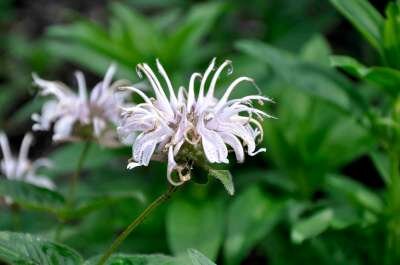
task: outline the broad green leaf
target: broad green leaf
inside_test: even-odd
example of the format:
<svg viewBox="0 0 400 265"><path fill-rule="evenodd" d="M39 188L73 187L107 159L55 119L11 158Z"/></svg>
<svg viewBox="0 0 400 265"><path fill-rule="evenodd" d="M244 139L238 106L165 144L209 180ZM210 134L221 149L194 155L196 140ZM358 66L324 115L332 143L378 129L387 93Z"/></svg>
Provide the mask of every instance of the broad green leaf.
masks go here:
<svg viewBox="0 0 400 265"><path fill-rule="evenodd" d="M176 254L186 253L187 248L195 248L214 260L216 259L219 248L222 242L222 237L224 228L223 217L224 210L223 212L222 204L218 201L212 201L201 203L193 203L182 200L174 200L169 206L166 218L167 232L167 236L170 248Z"/></svg>
<svg viewBox="0 0 400 265"><path fill-rule="evenodd" d="M380 87L389 93L395 95L399 93L400 79L400 71L391 68L385 67L367 67L363 65L359 62L353 58L346 56L331 56L331 65L335 67L339 67L343 69L350 74L356 77L367 81Z"/></svg>
<svg viewBox="0 0 400 265"><path fill-rule="evenodd" d="M324 231L329 227L334 215L333 210L328 208L320 211L307 218L302 219L298 221L293 225L291 233L291 237L293 242L297 243L301 243L305 240L316 236L320 234Z"/></svg>
<svg viewBox="0 0 400 265"><path fill-rule="evenodd" d="M183 263L180 259L164 255L158 254L145 255L135 254L114 254L104 265L188 265ZM100 255L90 259L86 261L83 265L97 265L100 258Z"/></svg>
<svg viewBox="0 0 400 265"><path fill-rule="evenodd" d="M220 170L210 169L209 171L209 175L216 178L217 179L223 184L229 195L234 195L235 191L233 181L232 176L229 170Z"/></svg>
<svg viewBox="0 0 400 265"><path fill-rule="evenodd" d="M76 201L73 209L66 209L61 211L60 214L65 217L69 219L74 218L78 218L86 215L94 211L114 205L126 200L128 200L143 203L145 199L143 193L139 192L112 192L105 194L98 194L91 196L80 196Z"/></svg>
<svg viewBox="0 0 400 265"><path fill-rule="evenodd" d="M11 199L23 207L39 210L51 212L55 214L59 209L65 205L65 201L64 197L60 194L54 191L44 188L39 187L25 182L5 179L0 179L0 195L5 196Z"/></svg>
<svg viewBox="0 0 400 265"><path fill-rule="evenodd" d="M381 31L383 26L384 20L380 13L366 0L331 0L331 2L363 35L370 43L374 47L380 52L382 52L381 47L382 40Z"/></svg>
<svg viewBox="0 0 400 265"><path fill-rule="evenodd" d="M282 202L272 200L262 193L260 189L255 186L254 185L235 197L233 202L229 209L228 216L227 233L224 248L224 254L227 264L231 264L233 265L240 264L241 260L247 256L252 248L275 227L281 215L283 207Z"/></svg>
<svg viewBox="0 0 400 265"><path fill-rule="evenodd" d="M331 193L339 193L340 197L344 196L350 200L351 202L361 206L375 213L381 213L384 205L382 199L378 195L371 191L366 187L359 183L349 178L339 176L329 175L326 179L326 190Z"/></svg>
<svg viewBox="0 0 400 265"><path fill-rule="evenodd" d="M188 253L193 265L216 265L215 263L210 260L204 255L198 251L194 249L190 249L189 248Z"/></svg>
<svg viewBox="0 0 400 265"><path fill-rule="evenodd" d="M329 57L331 53L331 50L328 42L320 35L315 35L317 36L314 36L307 42L305 44L302 48L300 55L305 61L314 62L312 63L320 64L325 66L329 66Z"/></svg>
<svg viewBox="0 0 400 265"><path fill-rule="evenodd" d="M52 161L55 166L49 172L49 174L54 175L58 175L67 173L72 172L76 169L81 152L84 147L85 143L76 143L62 146L49 155L49 159ZM83 169L91 169L96 168L107 165L114 157L115 160L115 154L110 150L98 145L94 143L92 143L83 164Z"/></svg>
<svg viewBox="0 0 400 265"><path fill-rule="evenodd" d="M51 242L32 235L19 233L7 232L0 232L0 260L12 264L47 265L81 265L83 261L82 257L77 252L70 248L61 244Z"/></svg>

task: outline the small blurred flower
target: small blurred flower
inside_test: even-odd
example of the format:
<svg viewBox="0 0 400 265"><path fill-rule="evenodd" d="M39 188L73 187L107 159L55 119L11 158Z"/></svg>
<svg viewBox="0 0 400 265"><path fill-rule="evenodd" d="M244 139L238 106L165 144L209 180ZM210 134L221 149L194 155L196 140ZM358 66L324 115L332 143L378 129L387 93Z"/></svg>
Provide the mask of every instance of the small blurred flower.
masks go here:
<svg viewBox="0 0 400 265"><path fill-rule="evenodd" d="M0 166L2 174L4 174L7 179L14 180L24 181L40 187L44 187L49 189L53 189L55 187L53 182L46 177L42 176L36 174L36 170L41 167L51 167L51 162L47 159L43 158L33 161L33 162L28 159L28 154L30 146L33 140L32 134L28 133L24 136L20 149L18 157L14 157L11 152L11 151L7 137L3 132L0 132L0 144L3 155L3 159L1 162Z"/></svg>
<svg viewBox="0 0 400 265"><path fill-rule="evenodd" d="M53 95L55 99L47 101L43 106L41 115L36 113L32 115L32 119L36 122L33 126L33 130L50 130L51 124L54 123L54 131L53 140L58 141L67 141L91 138L97 139L101 143L107 145L116 145L117 141L114 126L118 125L120 118L120 106L125 100L127 93L114 93L114 88L122 84L122 81L111 83L114 74L116 69L115 65L111 65L108 69L103 80L94 87L89 96L88 95L84 75L79 71L75 73L78 84L79 94L75 93L63 83L54 81L48 81L41 79L35 74L33 74L34 83L41 88L41 95Z"/></svg>
<svg viewBox="0 0 400 265"><path fill-rule="evenodd" d="M250 157L266 150L263 148L256 150L256 141L262 139L263 130L259 120L270 116L264 112L251 106L255 99L261 104L265 101L272 101L268 98L260 95L252 95L237 99L228 99L239 83L246 81L254 84L253 79L246 77L239 77L230 84L221 98L217 99L214 94L217 81L222 71L229 66L228 74L232 73L231 62L227 60L217 69L211 80L206 95L205 93L207 80L214 68L216 62L214 58L202 77L200 73L193 73L190 79L188 92L181 86L176 96L170 80L163 67L157 59L157 66L159 73L163 76L169 92L168 98L158 79L150 67L146 63L137 65L137 71L140 78L143 72L154 90L156 99L150 98L136 87L126 87L142 97L145 102L132 107L124 108L122 123L118 129L122 138L128 139L134 137L132 158L127 169L148 165L151 159L156 160L168 160L167 178L174 185L179 185L190 179L190 171L193 163L228 163L228 148L233 150L239 162L243 162L245 149ZM195 97L195 82L197 78L201 80L199 92L197 99ZM178 172L179 179L173 179L172 172Z"/></svg>

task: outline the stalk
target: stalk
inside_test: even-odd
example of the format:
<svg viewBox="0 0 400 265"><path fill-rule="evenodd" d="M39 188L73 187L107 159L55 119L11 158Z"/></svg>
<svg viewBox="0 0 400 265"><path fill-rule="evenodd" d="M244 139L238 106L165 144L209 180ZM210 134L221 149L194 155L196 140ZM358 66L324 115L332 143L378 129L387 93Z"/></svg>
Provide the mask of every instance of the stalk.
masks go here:
<svg viewBox="0 0 400 265"><path fill-rule="evenodd" d="M122 243L129 235L132 231L136 228L159 206L163 203L170 199L173 193L177 190L177 186L170 186L166 192L161 195L148 206L130 225L119 235L107 250L97 264L98 265L104 265L109 258Z"/></svg>

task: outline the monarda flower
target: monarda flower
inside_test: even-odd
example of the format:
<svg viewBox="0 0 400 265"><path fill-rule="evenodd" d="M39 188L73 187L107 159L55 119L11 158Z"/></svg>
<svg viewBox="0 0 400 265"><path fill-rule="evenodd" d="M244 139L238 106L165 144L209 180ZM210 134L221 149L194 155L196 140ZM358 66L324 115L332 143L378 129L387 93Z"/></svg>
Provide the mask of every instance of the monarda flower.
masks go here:
<svg viewBox="0 0 400 265"><path fill-rule="evenodd" d="M127 93L115 93L114 89L122 84L122 81L111 83L116 67L112 64L108 69L103 80L96 85L88 96L84 75L79 71L75 73L78 85L78 95L64 84L56 81L46 81L33 74L34 83L41 89L40 94L44 96L50 95L55 98L46 102L43 107L40 115L36 113L31 116L34 121L33 130L50 130L52 123L54 127L53 141L63 141L96 139L101 143L107 145L115 145L117 142L115 128L118 124L120 119L120 106L125 100Z"/></svg>
<svg viewBox="0 0 400 265"><path fill-rule="evenodd" d="M51 164L49 160L42 158L34 161L30 161L28 157L29 148L33 140L33 136L29 133L25 135L21 144L20 150L18 156L13 156L11 151L7 137L3 132L0 132L0 144L3 155L3 160L1 160L1 172L7 179L11 180L15 180L22 181L41 187L52 189L55 187L52 181L46 177L42 176L36 174L36 170L42 167L49 167Z"/></svg>
<svg viewBox="0 0 400 265"><path fill-rule="evenodd" d="M163 78L168 91L169 97L152 69L145 63L137 65L137 72L139 77L146 76L154 91L155 98L151 98L135 87L126 88L138 94L144 102L132 107L123 108L122 124L118 129L121 136L125 139L135 137L132 148L133 154L128 166L128 170L140 166L147 166L151 160L168 160L167 175L169 182L174 185L179 185L190 179L193 164L199 164L203 167L215 163L228 163L228 151L233 151L238 162L244 162L245 152L251 156L264 151L264 148L256 149L257 142L262 139L263 128L260 122L264 117L272 117L262 111L252 106L254 100L261 104L265 101L272 101L268 98L260 95L251 95L236 99L230 99L231 94L240 83L247 82L254 84L253 78L245 77L239 77L230 84L220 99L216 98L214 94L218 79L224 69L228 69L228 75L232 72L231 62L227 60L217 68L214 74L215 58L211 63L203 75L199 73L192 74L190 78L188 92L181 86L176 94L165 70L157 59L157 70ZM197 98L195 95L196 79L200 86ZM211 77L210 84L206 85ZM173 171L179 173L173 175Z"/></svg>

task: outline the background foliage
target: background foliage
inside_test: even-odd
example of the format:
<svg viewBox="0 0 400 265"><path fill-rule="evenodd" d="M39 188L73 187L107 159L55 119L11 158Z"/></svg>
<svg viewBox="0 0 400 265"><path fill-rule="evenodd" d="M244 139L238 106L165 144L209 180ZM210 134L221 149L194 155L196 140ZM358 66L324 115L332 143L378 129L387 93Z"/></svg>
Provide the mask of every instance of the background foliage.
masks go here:
<svg viewBox="0 0 400 265"><path fill-rule="evenodd" d="M192 71L202 71L212 57L233 60L234 74L222 80L222 84L239 75L254 77L263 94L273 98L276 103L264 108L278 119L264 121L264 144L268 152L230 167L235 185L235 196L229 196L219 181L211 180L205 185L189 183L130 236L120 250L121 254L115 255L109 264L216 264L236 265L241 264L400 264L400 197L399 154L400 16L400 2L355 0L205 1L158 0L92 1L24 1L2 0L0 4L0 106L0 129L8 133L15 151L24 134L31 126L30 114L40 109L42 103L31 83L31 73L36 72L51 79L71 81L73 69L83 69L92 84L103 75L110 62L118 63L118 76L139 83L134 66L143 60L152 64L158 57L170 73L174 83L182 85ZM165 165L155 162L150 167L126 171L126 161L130 155L130 148L110 149L92 145L83 169L76 208L70 210L64 197L68 179L75 169L82 144L51 144L50 133L35 133L36 141L30 157L48 156L56 165L44 173L54 179L58 188L53 192L0 178L0 195L11 197L15 203L12 208L2 203L0 213L0 256L0 260L13 264L82 264L95 264L96 258L148 203L166 188ZM244 95L254 91L244 85L236 94Z"/></svg>

